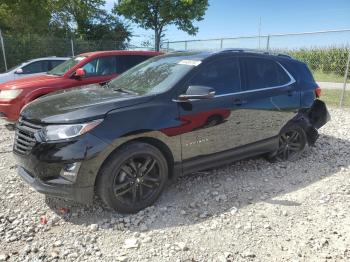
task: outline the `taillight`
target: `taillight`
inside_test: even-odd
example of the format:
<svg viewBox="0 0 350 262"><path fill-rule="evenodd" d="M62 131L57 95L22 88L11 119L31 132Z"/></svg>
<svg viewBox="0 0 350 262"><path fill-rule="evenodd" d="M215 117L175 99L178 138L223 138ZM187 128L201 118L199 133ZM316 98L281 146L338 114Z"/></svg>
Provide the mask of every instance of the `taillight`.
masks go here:
<svg viewBox="0 0 350 262"><path fill-rule="evenodd" d="M318 99L321 95L321 89L318 85L315 90L315 94Z"/></svg>

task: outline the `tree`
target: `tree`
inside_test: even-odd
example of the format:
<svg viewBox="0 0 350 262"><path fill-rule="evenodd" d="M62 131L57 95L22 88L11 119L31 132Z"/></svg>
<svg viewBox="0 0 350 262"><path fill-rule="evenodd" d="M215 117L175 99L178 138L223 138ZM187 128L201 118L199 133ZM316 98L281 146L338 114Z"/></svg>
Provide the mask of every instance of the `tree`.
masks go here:
<svg viewBox="0 0 350 262"><path fill-rule="evenodd" d="M1 0L0 7L0 26L4 33L13 34L21 34L21 35L33 33L34 32L38 34L46 34L48 31L48 25L51 18L50 5L49 0Z"/></svg>
<svg viewBox="0 0 350 262"><path fill-rule="evenodd" d="M186 32L191 35L195 35L198 31L198 27L193 26L193 21L201 21L208 7L208 0L130 0L120 0L119 3L114 6L113 12L122 15L126 18L138 24L145 29L150 29L154 30L155 51L159 51L160 47L161 38L165 27L173 24L179 29Z"/></svg>

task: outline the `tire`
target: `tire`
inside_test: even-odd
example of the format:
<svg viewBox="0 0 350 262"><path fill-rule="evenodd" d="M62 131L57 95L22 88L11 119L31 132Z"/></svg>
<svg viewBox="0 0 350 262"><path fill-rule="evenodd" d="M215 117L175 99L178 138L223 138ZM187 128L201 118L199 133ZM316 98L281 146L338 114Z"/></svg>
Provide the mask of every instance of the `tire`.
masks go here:
<svg viewBox="0 0 350 262"><path fill-rule="evenodd" d="M153 204L158 198L162 192L168 180L168 167L167 162L163 154L155 147L149 144L140 142L133 142L123 146L113 153L101 169L97 178L96 189L98 195L105 204L110 208L123 213L135 213Z"/></svg>
<svg viewBox="0 0 350 262"><path fill-rule="evenodd" d="M298 125L291 125L282 129L279 136L279 146L276 152L273 153L268 156L268 160L275 162L289 161L293 161L297 159L301 156L305 149L307 144L307 137L305 132L303 128Z"/></svg>

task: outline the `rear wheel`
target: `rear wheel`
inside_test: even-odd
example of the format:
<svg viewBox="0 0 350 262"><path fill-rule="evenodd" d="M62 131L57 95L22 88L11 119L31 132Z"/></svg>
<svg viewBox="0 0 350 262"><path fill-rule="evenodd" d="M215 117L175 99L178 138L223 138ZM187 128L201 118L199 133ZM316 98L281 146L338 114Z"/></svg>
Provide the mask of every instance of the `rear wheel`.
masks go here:
<svg viewBox="0 0 350 262"><path fill-rule="evenodd" d="M273 155L269 157L270 160L277 161L292 161L300 157L305 149L307 142L307 138L304 129L297 125L293 125L282 130L279 136L279 146L277 151Z"/></svg>
<svg viewBox="0 0 350 262"><path fill-rule="evenodd" d="M164 188L168 177L168 168L166 159L156 147L145 143L137 142L128 144L117 150L105 164L100 173L97 182L97 193L105 204L109 207L123 213L133 213L145 208L155 202Z"/></svg>

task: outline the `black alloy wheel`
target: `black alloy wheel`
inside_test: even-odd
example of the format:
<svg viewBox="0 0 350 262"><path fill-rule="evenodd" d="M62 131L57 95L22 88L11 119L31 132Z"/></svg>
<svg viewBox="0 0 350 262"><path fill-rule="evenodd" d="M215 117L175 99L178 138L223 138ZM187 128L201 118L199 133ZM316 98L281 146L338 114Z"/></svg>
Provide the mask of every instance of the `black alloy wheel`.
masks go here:
<svg viewBox="0 0 350 262"><path fill-rule="evenodd" d="M292 161L298 158L303 152L306 146L307 142L305 131L301 127L297 126L293 126L288 128L287 128L282 131L279 136L279 146L277 151L273 155L271 159L278 161Z"/></svg>
<svg viewBox="0 0 350 262"><path fill-rule="evenodd" d="M122 164L120 168L114 176L113 189L116 197L122 201L128 204L134 204L138 201L142 201L145 199L152 197L152 195L156 193L161 183L161 176L159 172L159 165L156 159L150 155L141 154L141 155L132 157Z"/></svg>
<svg viewBox="0 0 350 262"><path fill-rule="evenodd" d="M123 213L134 213L154 203L161 193L165 186L168 178L168 168L166 159L160 151L152 145L140 142L133 142L124 146L115 151L102 168L97 179L96 191L104 203L109 207Z"/></svg>

